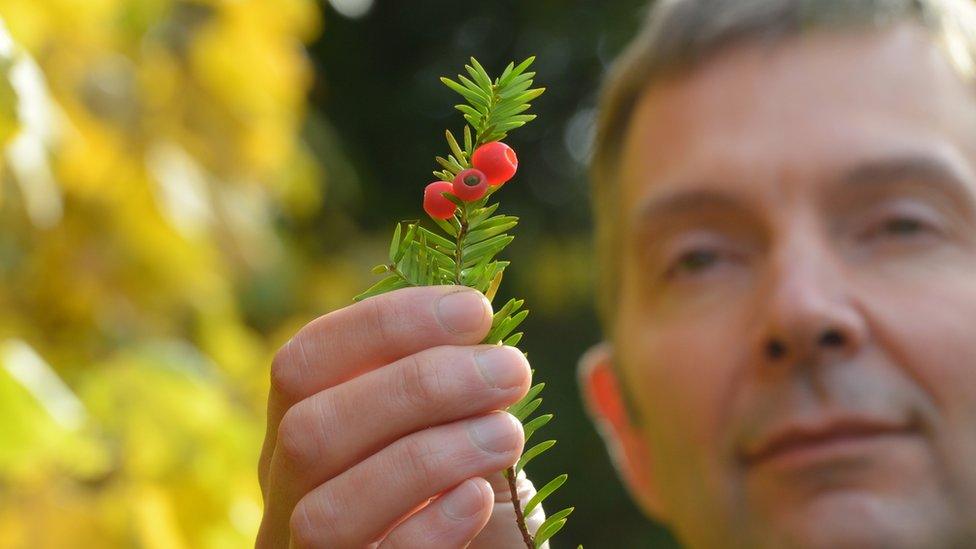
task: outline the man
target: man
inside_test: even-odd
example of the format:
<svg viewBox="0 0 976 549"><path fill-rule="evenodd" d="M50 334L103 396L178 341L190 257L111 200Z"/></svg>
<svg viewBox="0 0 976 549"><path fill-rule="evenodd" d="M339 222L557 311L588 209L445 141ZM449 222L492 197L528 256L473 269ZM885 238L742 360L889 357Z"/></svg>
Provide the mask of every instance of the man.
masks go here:
<svg viewBox="0 0 976 549"><path fill-rule="evenodd" d="M976 548L976 97L972 88L976 27L970 1L676 0L655 4L643 31L619 60L604 89L593 167L598 246L602 255L601 308L607 340L585 356L579 373L585 400L632 495L647 515L667 523L686 546L696 548ZM281 351L273 364L268 434L260 471L267 506L258 546L320 547L522 547L500 470L515 462L523 444L520 426L500 411L528 390L528 366L518 351L475 346L488 329L490 307L479 295L449 287L399 290L332 313L304 327Z"/></svg>

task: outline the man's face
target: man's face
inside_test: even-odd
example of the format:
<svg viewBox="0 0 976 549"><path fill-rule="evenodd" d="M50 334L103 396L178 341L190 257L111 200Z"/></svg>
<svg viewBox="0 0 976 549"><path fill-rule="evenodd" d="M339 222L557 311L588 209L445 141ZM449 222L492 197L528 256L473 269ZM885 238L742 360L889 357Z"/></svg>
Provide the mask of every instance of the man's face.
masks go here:
<svg viewBox="0 0 976 549"><path fill-rule="evenodd" d="M769 47L734 46L685 76L651 87L639 102L622 151L623 265L613 350L644 421L638 432L648 458L639 465L664 519L684 542L696 547L976 547L976 241L976 105L972 91L923 29L906 24L875 32L816 32ZM795 440L764 456L755 454L779 432Z"/></svg>

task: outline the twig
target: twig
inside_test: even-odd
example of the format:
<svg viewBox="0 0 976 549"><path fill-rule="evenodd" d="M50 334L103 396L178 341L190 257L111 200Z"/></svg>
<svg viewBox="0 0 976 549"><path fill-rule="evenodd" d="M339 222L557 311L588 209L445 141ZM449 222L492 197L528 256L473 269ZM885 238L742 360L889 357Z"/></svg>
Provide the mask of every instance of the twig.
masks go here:
<svg viewBox="0 0 976 549"><path fill-rule="evenodd" d="M524 540L528 549L534 549L534 541L531 535L528 531L524 516L522 512L521 505L518 495L516 483L516 476L515 467L512 466L507 469L508 475L508 482L516 515L517 523L522 534Z"/></svg>

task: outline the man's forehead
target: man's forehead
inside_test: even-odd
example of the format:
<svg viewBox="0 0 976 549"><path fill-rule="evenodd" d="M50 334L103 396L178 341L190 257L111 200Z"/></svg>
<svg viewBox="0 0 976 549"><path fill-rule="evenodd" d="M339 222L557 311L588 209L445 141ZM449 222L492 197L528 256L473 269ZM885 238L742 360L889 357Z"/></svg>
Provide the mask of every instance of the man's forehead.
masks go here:
<svg viewBox="0 0 976 549"><path fill-rule="evenodd" d="M687 75L654 86L645 93L634 112L622 154L623 204L638 216L657 213L663 207L695 202L689 191L669 202L650 200L651 195L665 196L678 188L718 187L744 180L779 181L776 191L789 192L790 184L827 184L842 179L867 180L864 170L893 173L941 173L940 180L959 179L973 158L976 110L972 92L922 27L907 23L897 27L863 32L817 31L770 49L748 46L729 49ZM715 200L720 193L698 193L697 199Z"/></svg>
<svg viewBox="0 0 976 549"><path fill-rule="evenodd" d="M904 21L887 27L855 29L819 28L798 35L767 42L756 40L729 44L685 71L658 80L643 94L642 103L653 101L679 105L689 102L723 111L747 107L755 108L756 100L773 92L780 94L806 90L829 97L841 95L848 101L860 101L890 90L893 82L920 83L929 89L950 74L958 80L960 73L932 32L914 21ZM715 104L715 97L723 98L722 104ZM842 89L837 86L838 82L847 83ZM775 105L788 107L789 103Z"/></svg>

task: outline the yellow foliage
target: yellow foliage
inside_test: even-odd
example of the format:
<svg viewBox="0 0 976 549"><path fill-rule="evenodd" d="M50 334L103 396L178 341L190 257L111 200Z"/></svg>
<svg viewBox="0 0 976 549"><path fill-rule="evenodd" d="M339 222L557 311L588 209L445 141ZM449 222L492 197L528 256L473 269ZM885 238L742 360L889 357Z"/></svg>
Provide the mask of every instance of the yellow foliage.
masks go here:
<svg viewBox="0 0 976 549"><path fill-rule="evenodd" d="M241 304L246 285L297 261L286 238L275 229L275 216L308 216L320 205L323 172L300 138L313 73L301 46L317 36L322 24L315 0L0 0L0 143L5 153L0 171L0 482L0 547L242 547L252 544L262 509L255 471L261 439L268 363L288 331L308 320L309 308L288 311L289 316L259 328L251 325ZM322 305L360 285L358 278L338 276L340 290L322 290L317 283L334 273L313 270L297 283Z"/></svg>

